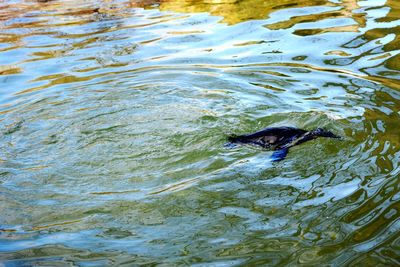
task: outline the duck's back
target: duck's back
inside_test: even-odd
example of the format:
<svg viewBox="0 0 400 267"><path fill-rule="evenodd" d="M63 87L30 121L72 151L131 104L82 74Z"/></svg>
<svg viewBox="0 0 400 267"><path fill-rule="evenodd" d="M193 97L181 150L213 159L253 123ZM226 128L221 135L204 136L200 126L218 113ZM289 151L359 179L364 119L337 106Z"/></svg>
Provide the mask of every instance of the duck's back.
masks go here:
<svg viewBox="0 0 400 267"><path fill-rule="evenodd" d="M306 130L300 129L293 127L283 126L281 127L268 127L254 133L245 135L241 135L242 137L253 138L257 138L265 136L270 136L285 137L287 138L292 137L297 135L301 135L307 132Z"/></svg>
<svg viewBox="0 0 400 267"><path fill-rule="evenodd" d="M269 127L251 134L236 136L229 137L229 142L240 143L247 143L261 146L266 148L271 147L280 146L286 143L290 142L294 139L306 133L307 131L300 129L292 127L282 126L284 127Z"/></svg>

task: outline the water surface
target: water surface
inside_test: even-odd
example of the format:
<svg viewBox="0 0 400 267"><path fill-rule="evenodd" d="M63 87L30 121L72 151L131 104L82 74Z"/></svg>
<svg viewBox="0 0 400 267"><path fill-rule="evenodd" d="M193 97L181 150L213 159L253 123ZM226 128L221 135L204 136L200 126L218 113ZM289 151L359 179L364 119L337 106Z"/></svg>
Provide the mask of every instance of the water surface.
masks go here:
<svg viewBox="0 0 400 267"><path fill-rule="evenodd" d="M145 1L16 1L0 3L0 249L0 262L7 266L45 266L163 265L226 266L247 265L260 266L313 265L395 266L400 264L400 190L400 106L399 25L400 7L397 1L315 0L183 1L179 0ZM324 127L344 137L342 141L321 138L292 148L286 160L276 163L269 162L270 152L250 147L224 148L227 135L251 132L271 126L288 125L306 129Z"/></svg>

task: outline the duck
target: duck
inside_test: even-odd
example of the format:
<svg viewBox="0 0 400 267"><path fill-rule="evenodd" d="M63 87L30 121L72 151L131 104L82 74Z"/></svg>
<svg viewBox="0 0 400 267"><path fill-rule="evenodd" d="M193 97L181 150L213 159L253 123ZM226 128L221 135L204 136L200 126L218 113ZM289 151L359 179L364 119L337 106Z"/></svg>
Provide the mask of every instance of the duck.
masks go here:
<svg viewBox="0 0 400 267"><path fill-rule="evenodd" d="M253 133L241 135L234 135L228 136L229 145L246 144L257 146L269 150L273 150L274 152L271 157L271 161L276 162L285 159L288 153L289 148L320 137L342 139L340 136L336 135L330 131L322 128L318 128L310 131L294 127L284 126L279 127L268 127Z"/></svg>

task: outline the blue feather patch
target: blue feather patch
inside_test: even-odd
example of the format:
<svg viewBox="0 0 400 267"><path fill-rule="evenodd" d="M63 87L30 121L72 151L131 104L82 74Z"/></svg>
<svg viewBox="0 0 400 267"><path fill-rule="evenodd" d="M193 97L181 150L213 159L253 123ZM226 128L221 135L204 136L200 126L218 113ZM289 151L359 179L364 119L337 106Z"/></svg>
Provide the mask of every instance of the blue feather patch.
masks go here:
<svg viewBox="0 0 400 267"><path fill-rule="evenodd" d="M271 161L275 162L283 160L287 155L289 150L288 148L284 148L279 150L274 151L272 155L271 156Z"/></svg>

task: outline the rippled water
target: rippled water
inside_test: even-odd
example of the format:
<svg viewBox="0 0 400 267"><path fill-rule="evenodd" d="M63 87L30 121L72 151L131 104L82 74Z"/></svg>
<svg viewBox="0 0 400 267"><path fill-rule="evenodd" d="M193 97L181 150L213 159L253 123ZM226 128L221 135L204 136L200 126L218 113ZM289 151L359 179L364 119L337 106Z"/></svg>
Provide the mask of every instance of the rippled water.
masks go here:
<svg viewBox="0 0 400 267"><path fill-rule="evenodd" d="M141 1L16 1L1 2L0 8L0 261L6 266L25 266L184 265L206 266L261 265L313 265L395 266L400 264L400 162L400 26L400 6L397 0L342 1L304 0L185 1L181 0ZM286 160L276 163L269 162L271 152L249 147L225 148L226 136L259 130L270 125L289 125L307 129L324 127L344 137L342 141L321 138L292 148Z"/></svg>

